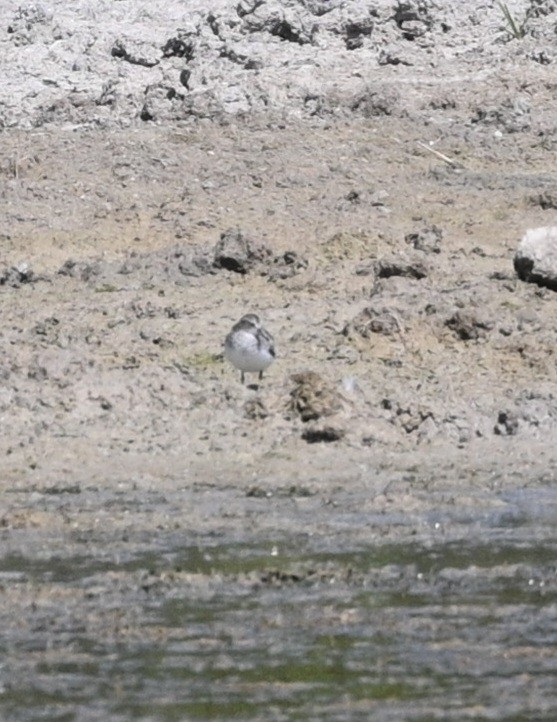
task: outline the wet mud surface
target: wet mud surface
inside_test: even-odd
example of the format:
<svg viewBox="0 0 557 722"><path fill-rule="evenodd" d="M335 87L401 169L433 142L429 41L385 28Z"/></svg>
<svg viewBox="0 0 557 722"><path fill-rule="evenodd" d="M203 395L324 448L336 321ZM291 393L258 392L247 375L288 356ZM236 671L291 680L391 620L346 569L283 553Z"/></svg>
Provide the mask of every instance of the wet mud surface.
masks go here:
<svg viewBox="0 0 557 722"><path fill-rule="evenodd" d="M229 483L176 483L175 489L141 489L132 483L105 490L83 486L14 490L12 505L27 522L2 534L4 552L0 569L4 652L2 709L6 720L114 719L177 720L190 719L367 719L371 713L378 719L553 719L556 709L554 694L557 590L555 572L557 510L550 479L530 464L530 478L505 476L495 468L479 474L462 461L461 468L445 469L433 483L430 468L398 474L375 469L346 485L267 486L264 494ZM61 528L56 533L46 517L57 517Z"/></svg>

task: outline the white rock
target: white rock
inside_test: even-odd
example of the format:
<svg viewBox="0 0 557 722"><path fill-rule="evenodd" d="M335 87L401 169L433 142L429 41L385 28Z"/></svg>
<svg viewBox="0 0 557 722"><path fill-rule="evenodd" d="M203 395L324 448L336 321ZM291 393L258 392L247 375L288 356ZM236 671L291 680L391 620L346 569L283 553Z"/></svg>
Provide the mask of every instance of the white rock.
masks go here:
<svg viewBox="0 0 557 722"><path fill-rule="evenodd" d="M527 230L520 243L514 258L514 267L520 279L531 282L557 290L557 226L551 227L540 227Z"/></svg>

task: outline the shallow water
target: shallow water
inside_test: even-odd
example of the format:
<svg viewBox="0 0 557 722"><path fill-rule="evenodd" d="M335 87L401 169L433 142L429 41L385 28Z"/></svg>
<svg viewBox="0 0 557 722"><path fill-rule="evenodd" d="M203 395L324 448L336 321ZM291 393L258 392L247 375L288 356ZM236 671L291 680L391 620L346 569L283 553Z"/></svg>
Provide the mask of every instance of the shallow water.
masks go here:
<svg viewBox="0 0 557 722"><path fill-rule="evenodd" d="M312 533L266 539L246 528L244 538L230 543L209 533L182 547L179 535L158 534L150 543L139 534L126 545L70 544L64 554L58 539L25 553L10 551L0 559L2 617L0 718L19 722L89 720L370 720L548 720L557 720L557 610L555 509L550 489L506 493L494 508L464 513L432 508L417 526L415 514L405 527L404 514L381 518L382 527L400 527L404 534L375 534L368 543L329 533ZM337 530L347 527L350 514L331 511ZM354 508L352 522L362 513Z"/></svg>

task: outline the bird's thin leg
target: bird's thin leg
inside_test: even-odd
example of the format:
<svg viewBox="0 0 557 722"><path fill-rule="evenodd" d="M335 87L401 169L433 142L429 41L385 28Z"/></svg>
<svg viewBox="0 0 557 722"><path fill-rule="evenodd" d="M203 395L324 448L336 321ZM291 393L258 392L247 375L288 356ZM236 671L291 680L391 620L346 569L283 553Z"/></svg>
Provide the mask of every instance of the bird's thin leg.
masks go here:
<svg viewBox="0 0 557 722"><path fill-rule="evenodd" d="M241 383L244 384L245 382L245 380L244 371L241 371Z"/></svg>
<svg viewBox="0 0 557 722"><path fill-rule="evenodd" d="M262 369L259 373L259 380L262 380L263 378L263 373Z"/></svg>

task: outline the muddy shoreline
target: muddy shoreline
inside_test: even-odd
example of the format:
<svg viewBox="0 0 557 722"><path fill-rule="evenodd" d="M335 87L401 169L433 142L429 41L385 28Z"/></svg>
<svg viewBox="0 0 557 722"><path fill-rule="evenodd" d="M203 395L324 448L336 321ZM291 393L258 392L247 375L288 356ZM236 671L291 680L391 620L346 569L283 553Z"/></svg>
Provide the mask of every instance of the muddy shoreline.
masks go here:
<svg viewBox="0 0 557 722"><path fill-rule="evenodd" d="M0 718L14 721L239 719L404 720L555 720L555 671L557 398L555 292L518 279L512 259L526 229L557 225L557 113L553 74L555 8L521 2L511 9L524 23L524 37L513 38L496 7L471 4L464 18L457 3L377 4L272 3L183 10L182 5L93 2L73 12L59 1L46 8L9 2L3 12L6 81L0 90L1 339L0 553ZM278 356L262 381L243 386L221 353L229 327L246 312L257 312L276 339Z"/></svg>
<svg viewBox="0 0 557 722"><path fill-rule="evenodd" d="M553 292L518 280L512 264L519 228L545 224L551 213L533 202L547 185L546 150L529 151L517 165L517 138L499 142L496 157L477 154L475 170L450 169L414 144L426 130L413 131L393 164L393 121L297 125L276 130L240 127L137 131L132 144L121 132L5 133L4 166L16 147L33 147L35 161L7 180L3 211L10 220L3 272L3 407L2 618L6 634L2 708L6 720L258 718L270 704L275 719L293 719L297 714L344 720L340 697L382 720L446 714L445 683L455 688L453 719L478 704L501 720L511 713L550 721L555 713L552 612L555 602L555 395ZM222 357L222 340L233 322L248 309L259 312L277 339L278 359L256 388L244 386ZM242 274L215 265L215 248L228 228L239 228L246 240ZM458 648L439 653L440 640L458 637L463 623L469 631ZM367 672L358 641L363 635L379 664ZM484 677L478 687L463 672L472 653ZM485 621L495 625L478 653ZM310 668L303 660L316 654L323 663ZM332 633L344 652L321 640ZM357 671L348 686L344 664ZM500 664L501 649L517 663ZM394 632L386 643L377 624ZM299 687L312 691L311 705Z"/></svg>

